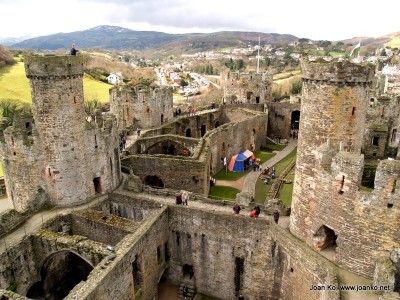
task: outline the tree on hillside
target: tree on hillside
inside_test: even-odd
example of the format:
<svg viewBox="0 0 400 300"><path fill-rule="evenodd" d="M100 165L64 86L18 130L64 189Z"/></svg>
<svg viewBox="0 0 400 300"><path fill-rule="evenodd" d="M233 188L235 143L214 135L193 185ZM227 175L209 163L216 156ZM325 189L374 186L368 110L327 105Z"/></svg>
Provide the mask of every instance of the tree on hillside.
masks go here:
<svg viewBox="0 0 400 300"><path fill-rule="evenodd" d="M0 45L0 67L2 67L6 65L10 65L14 63L15 62L12 54L9 50L4 47Z"/></svg>

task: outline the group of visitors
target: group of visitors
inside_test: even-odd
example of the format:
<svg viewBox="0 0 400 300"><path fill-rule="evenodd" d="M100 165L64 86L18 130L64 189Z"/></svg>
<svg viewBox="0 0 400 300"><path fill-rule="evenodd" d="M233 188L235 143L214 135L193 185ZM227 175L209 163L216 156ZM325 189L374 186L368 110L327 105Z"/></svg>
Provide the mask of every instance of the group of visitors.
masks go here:
<svg viewBox="0 0 400 300"><path fill-rule="evenodd" d="M189 116L194 116L196 114L197 110L194 108L189 107L187 110L188 117Z"/></svg>
<svg viewBox="0 0 400 300"><path fill-rule="evenodd" d="M210 183L210 187L213 187L216 183L216 179L210 176L209 178L211 179L209 179Z"/></svg>
<svg viewBox="0 0 400 300"><path fill-rule="evenodd" d="M181 115L182 113L182 112L181 108L177 108L174 112L173 114L175 118L176 117L177 117Z"/></svg>
<svg viewBox="0 0 400 300"><path fill-rule="evenodd" d="M257 206L253 208L249 216L255 219L260 215L261 210L259 206ZM242 209L237 201L233 207L233 213L236 215L238 215ZM278 224L279 219L280 215L278 211L276 209L273 214L273 217L276 224Z"/></svg>
<svg viewBox="0 0 400 300"><path fill-rule="evenodd" d="M181 191L181 192L176 194L176 204L181 205L181 204L184 205L188 205L189 195L187 191Z"/></svg>
<svg viewBox="0 0 400 300"><path fill-rule="evenodd" d="M264 169L264 170L261 175L266 175L266 178L264 180L264 184L268 184L271 180L276 178L275 168L273 165L271 172L269 172L269 168Z"/></svg>

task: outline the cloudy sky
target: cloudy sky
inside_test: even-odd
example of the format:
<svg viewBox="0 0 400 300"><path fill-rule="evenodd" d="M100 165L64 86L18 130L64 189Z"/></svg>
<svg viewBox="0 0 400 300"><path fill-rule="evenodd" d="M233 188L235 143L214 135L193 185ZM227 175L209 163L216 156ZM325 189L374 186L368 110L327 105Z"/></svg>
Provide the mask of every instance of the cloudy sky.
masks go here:
<svg viewBox="0 0 400 300"><path fill-rule="evenodd" d="M226 30L252 31L268 33L284 33L316 40L339 40L361 36L376 37L395 32L400 31L400 23L398 15L400 10L400 1L387 1L375 2L343 0L330 1L310 0L250 0L246 1L222 0L68 0L61 1L50 0L0 0L0 37L12 37L45 35L61 32L70 32L84 30L101 25L112 25L125 27L134 30L153 30L171 33L206 32Z"/></svg>

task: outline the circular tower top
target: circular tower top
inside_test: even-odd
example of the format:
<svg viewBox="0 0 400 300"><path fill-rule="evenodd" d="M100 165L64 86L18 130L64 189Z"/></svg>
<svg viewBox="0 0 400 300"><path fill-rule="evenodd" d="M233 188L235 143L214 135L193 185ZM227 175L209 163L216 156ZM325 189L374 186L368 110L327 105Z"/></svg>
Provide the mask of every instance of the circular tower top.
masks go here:
<svg viewBox="0 0 400 300"><path fill-rule="evenodd" d="M370 83L373 79L375 67L369 63L363 63L359 64L350 62L349 60L335 61L326 61L323 59L319 59L315 61L310 61L307 59L301 59L302 79L311 80L325 81L333 83Z"/></svg>
<svg viewBox="0 0 400 300"><path fill-rule="evenodd" d="M84 56L73 56L69 55L59 56L54 55L48 56L29 55L24 57L26 76L29 78L34 76L36 77L59 76L61 77L66 76L83 75L83 70Z"/></svg>

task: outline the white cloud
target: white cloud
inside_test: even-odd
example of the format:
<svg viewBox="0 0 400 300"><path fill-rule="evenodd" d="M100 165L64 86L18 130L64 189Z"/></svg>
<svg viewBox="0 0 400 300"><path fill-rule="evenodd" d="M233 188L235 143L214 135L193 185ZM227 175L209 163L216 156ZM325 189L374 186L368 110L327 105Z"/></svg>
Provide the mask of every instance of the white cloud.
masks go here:
<svg viewBox="0 0 400 300"><path fill-rule="evenodd" d="M244 3L225 0L207 0L199 1L177 0L70 0L61 2L52 0L1 0L0 5L2 17L0 21L0 37L32 35L45 35L60 32L70 32L87 29L100 25L116 25L125 27L135 30L154 30L172 33L197 32L210 32L224 30L234 30L284 33L314 39L336 40L350 38L357 36L379 36L400 30L396 13L400 10L400 2L396 1L387 6L378 4L371 5L364 3L340 0L326 4L316 0L302 1L287 0L282 1L251 0Z"/></svg>

